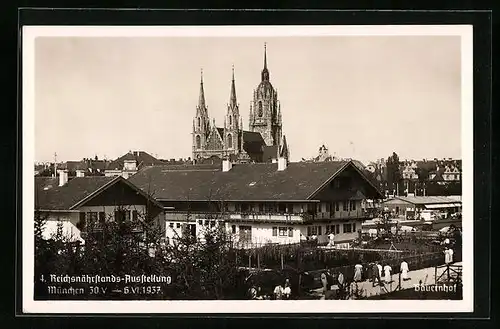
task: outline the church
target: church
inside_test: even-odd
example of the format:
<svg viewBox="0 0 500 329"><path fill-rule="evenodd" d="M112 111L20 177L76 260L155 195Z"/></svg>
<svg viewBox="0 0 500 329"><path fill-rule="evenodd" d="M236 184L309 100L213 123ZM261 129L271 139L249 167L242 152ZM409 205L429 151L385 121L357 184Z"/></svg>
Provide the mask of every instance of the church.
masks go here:
<svg viewBox="0 0 500 329"><path fill-rule="evenodd" d="M264 64L261 74L261 81L253 93L253 99L250 106L249 115L248 130L244 130L243 121L237 100L233 66L233 68L229 102L222 127L217 127L214 118L211 123L205 98L202 74L201 79L198 104L196 108L196 115L193 121L193 131L192 158L195 163L204 163L208 161L227 159L234 163L251 163L274 162L279 158L289 159L289 148L283 134L281 108L277 93L270 81L270 75L267 66L267 54L266 45L264 45Z"/></svg>

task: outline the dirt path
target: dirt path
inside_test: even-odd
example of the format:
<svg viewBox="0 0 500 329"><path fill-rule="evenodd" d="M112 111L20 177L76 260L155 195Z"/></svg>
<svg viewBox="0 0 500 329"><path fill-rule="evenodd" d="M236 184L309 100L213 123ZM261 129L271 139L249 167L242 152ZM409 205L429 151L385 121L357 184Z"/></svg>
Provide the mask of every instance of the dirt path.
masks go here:
<svg viewBox="0 0 500 329"><path fill-rule="evenodd" d="M401 280L401 287L399 290L409 289L419 285L420 281L424 285L435 284L435 267L431 267L409 272L409 280L405 281ZM394 274L392 277L392 282L388 283L384 283L383 287L378 285L374 286L368 279L357 284L362 296L367 297L391 292L397 289L399 284L399 274ZM324 299L322 288L313 290L311 294L317 298ZM438 277L447 269L443 267L444 268L439 268L437 273ZM452 265L462 265L462 262L457 262Z"/></svg>

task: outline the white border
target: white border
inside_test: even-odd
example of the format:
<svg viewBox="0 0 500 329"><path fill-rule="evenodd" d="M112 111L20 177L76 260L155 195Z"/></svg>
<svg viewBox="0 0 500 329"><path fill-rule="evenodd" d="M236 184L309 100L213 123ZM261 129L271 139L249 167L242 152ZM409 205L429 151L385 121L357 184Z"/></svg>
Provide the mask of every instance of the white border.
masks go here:
<svg viewBox="0 0 500 329"><path fill-rule="evenodd" d="M199 27L195 26L183 27L160 27L156 26L128 27L24 26L22 31L23 107L23 252L22 294L24 313L97 313L277 313L344 313L367 312L371 313L406 312L412 313L425 312L433 313L440 312L473 312L473 98L472 25L356 26L352 26L261 26ZM463 203L463 301L436 300L423 300L329 301L322 300L304 301L34 301L34 256L34 229L33 225L34 193L33 167L34 159L34 76L35 38L44 36L127 37L253 37L266 36L270 37L289 36L390 36L460 36L462 41L462 81L462 119Z"/></svg>

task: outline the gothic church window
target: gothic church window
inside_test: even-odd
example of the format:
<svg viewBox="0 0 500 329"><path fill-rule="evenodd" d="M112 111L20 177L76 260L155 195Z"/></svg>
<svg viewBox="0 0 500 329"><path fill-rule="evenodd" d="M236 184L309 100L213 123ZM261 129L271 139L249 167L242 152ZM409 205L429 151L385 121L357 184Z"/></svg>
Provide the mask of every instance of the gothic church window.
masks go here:
<svg viewBox="0 0 500 329"><path fill-rule="evenodd" d="M263 102L259 101L258 110L258 116L261 117L263 116L263 112L262 103Z"/></svg>
<svg viewBox="0 0 500 329"><path fill-rule="evenodd" d="M201 126L201 120L198 116L197 120L198 124L198 128L202 127Z"/></svg>
<svg viewBox="0 0 500 329"><path fill-rule="evenodd" d="M201 148L201 139L199 135L197 135L196 138L196 148L199 149Z"/></svg>
<svg viewBox="0 0 500 329"><path fill-rule="evenodd" d="M229 124L231 127L232 123L232 116L229 116Z"/></svg>
<svg viewBox="0 0 500 329"><path fill-rule="evenodd" d="M233 146L232 135L230 134L228 134L227 139L227 147L230 148Z"/></svg>

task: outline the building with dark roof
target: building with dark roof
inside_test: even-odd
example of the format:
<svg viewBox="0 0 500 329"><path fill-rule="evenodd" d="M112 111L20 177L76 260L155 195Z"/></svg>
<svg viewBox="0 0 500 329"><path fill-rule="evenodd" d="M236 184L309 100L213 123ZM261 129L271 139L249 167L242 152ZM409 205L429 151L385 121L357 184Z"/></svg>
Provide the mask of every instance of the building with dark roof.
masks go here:
<svg viewBox="0 0 500 329"><path fill-rule="evenodd" d="M265 49L264 54L264 67L261 73L261 81L254 92L250 108L249 121L249 130L244 130L236 95L234 72L233 67L229 102L226 113L223 127L217 127L214 119L211 123L205 99L203 80L203 74L201 77L199 97L192 129L193 140L192 145L192 158L197 163L204 163L206 158L218 157L222 159L230 158L233 162L244 163L255 163L276 161L280 157L289 158L289 150L286 139L283 135L281 109L276 90L271 83L269 77L269 71L267 67L267 54Z"/></svg>
<svg viewBox="0 0 500 329"><path fill-rule="evenodd" d="M47 238L56 231L58 222L62 223L65 234L70 235L72 239L83 241L83 232L89 222L101 222L107 220L114 220L119 216L126 219L139 220L147 213L153 217L157 217L159 223L163 214L163 206L146 193L136 187L121 176L113 177L98 176L76 177L69 179L67 170L59 170L59 177L35 177L35 210L39 211L41 215L47 217L47 223L43 234Z"/></svg>
<svg viewBox="0 0 500 329"><path fill-rule="evenodd" d="M362 222L372 215L363 206L366 199L381 199L382 195L378 189L352 161L339 161L308 163L288 163L282 158L276 163L233 164L228 160L224 160L222 165L205 164L173 166L158 166L145 168L129 178L131 183L149 194L153 194L156 200L164 206L174 210L165 212L168 234L171 238L180 233L177 229L188 224L191 234L196 236L208 226L223 225L235 236L235 241L242 244L286 243L295 242L316 235L320 242L325 242L328 231L334 232L336 243L348 242L356 238Z"/></svg>
<svg viewBox="0 0 500 329"><path fill-rule="evenodd" d="M408 219L420 219L429 220L434 219L436 214L440 214L444 217L449 217L453 214L460 212L462 207L461 197L437 196L409 196L405 197L401 196L396 196L383 202L383 206L394 213L395 215L404 217Z"/></svg>
<svg viewBox="0 0 500 329"><path fill-rule="evenodd" d="M144 167L161 165L165 165L165 162L154 157L146 152L142 151L129 151L129 152L109 163L105 171L105 176L121 176L127 178L135 173L139 170Z"/></svg>

